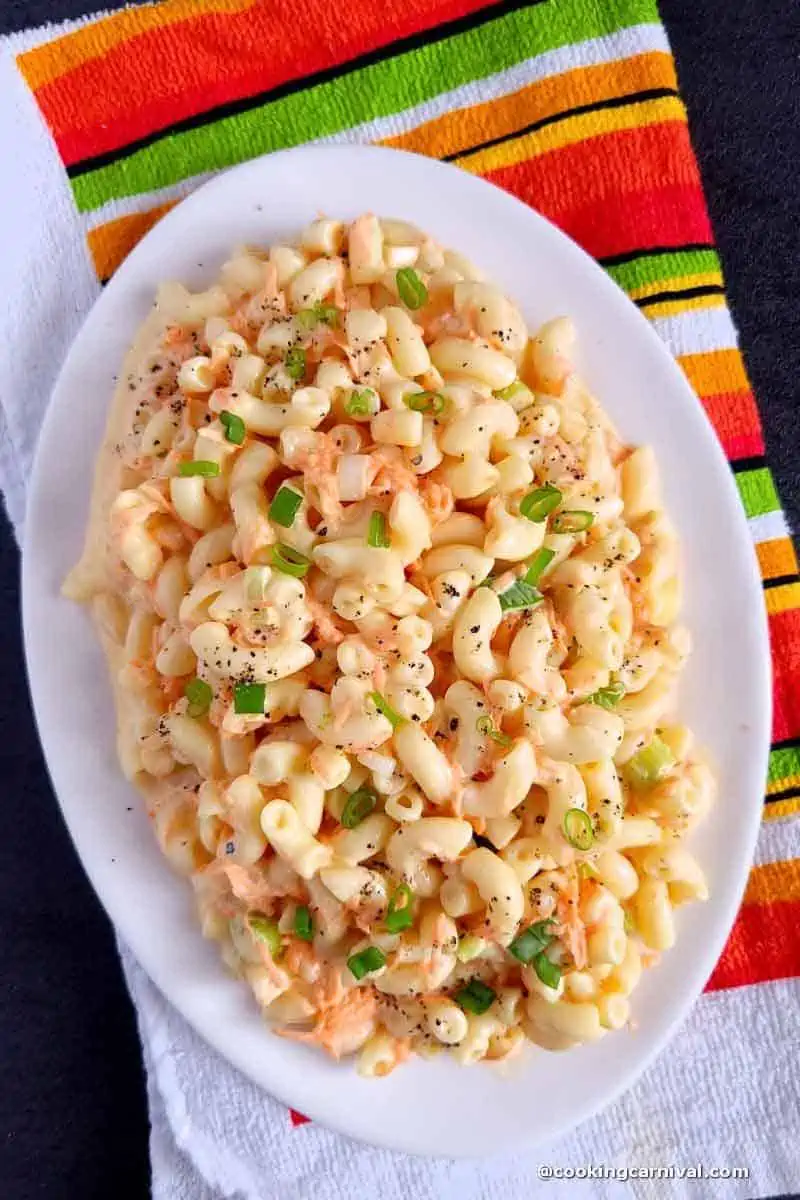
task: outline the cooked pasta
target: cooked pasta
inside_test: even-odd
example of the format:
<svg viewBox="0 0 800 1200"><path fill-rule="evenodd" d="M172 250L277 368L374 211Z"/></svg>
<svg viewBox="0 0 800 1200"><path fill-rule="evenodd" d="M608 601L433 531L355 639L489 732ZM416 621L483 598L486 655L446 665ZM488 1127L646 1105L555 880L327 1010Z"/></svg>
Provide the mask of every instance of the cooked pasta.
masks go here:
<svg viewBox="0 0 800 1200"><path fill-rule="evenodd" d="M626 1026L637 979L676 940L675 908L708 895L704 873L683 840L713 802L714 778L688 731L670 715L690 639L676 622L681 596L677 535L663 508L653 452L624 445L575 369L575 329L561 316L530 332L519 309L466 260L407 224L365 214L350 225L321 216L290 245L237 248L214 287L198 295L166 284L126 361L99 461L85 553L65 584L66 595L91 604L113 673L122 770L143 791L161 849L194 886L201 925L280 1035L356 1058L361 1075L382 1077L410 1055L450 1051L462 1065L515 1054L526 1039L545 1049L564 1049Z"/></svg>

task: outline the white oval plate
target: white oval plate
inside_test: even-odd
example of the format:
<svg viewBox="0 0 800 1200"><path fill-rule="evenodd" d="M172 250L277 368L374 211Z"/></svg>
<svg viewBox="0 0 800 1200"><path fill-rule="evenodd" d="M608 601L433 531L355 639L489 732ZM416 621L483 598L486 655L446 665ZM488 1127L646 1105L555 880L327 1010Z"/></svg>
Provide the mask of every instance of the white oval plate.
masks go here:
<svg viewBox="0 0 800 1200"><path fill-rule="evenodd" d="M770 717L769 654L761 590L749 533L728 465L696 397L646 319L586 254L530 208L475 177L432 160L380 148L309 147L251 161L211 181L159 222L125 262L98 300L67 357L42 429L30 492L23 569L23 607L26 655L39 730L57 796L83 864L103 904L144 968L170 1001L220 1053L276 1097L322 1123L371 1143L414 1153L471 1156L548 1139L584 1119L632 1083L679 1025L713 969L739 905L759 823ZM414 1061L382 1082L361 1080L352 1067L271 1035L244 986L225 975L215 948L200 936L186 883L173 876L158 850L138 796L124 780L116 762L113 705L105 665L86 613L59 597L59 586L81 549L93 470L117 371L160 281L175 278L197 289L213 280L234 242L268 242L294 234L320 210L350 219L365 209L411 220L474 260L520 304L532 327L556 314L571 313L579 330L580 370L628 442L652 442L662 469L667 506L683 539L687 622L696 642L682 689L682 711L720 767L720 796L715 813L694 841L710 880L711 900L678 913L678 945L644 979L633 1000L637 1032L612 1034L592 1046L557 1055L531 1050L504 1071L485 1065L466 1070L443 1058Z"/></svg>

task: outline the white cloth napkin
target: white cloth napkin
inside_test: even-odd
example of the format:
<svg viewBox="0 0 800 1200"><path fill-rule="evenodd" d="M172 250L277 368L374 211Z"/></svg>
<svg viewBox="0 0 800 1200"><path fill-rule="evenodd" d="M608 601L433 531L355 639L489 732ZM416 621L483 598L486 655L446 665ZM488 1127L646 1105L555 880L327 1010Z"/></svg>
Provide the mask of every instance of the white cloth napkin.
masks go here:
<svg viewBox="0 0 800 1200"><path fill-rule="evenodd" d="M541 1168L750 1168L748 1181L588 1181L581 1194L596 1197L755 1197L790 1191L800 1183L800 1033L796 1016L800 981L781 981L704 995L683 1030L638 1084L614 1105L567 1136L535 1151L478 1162L421 1159L372 1149L310 1123L294 1125L288 1110L238 1073L205 1044L157 990L123 945L119 950L137 1014L148 1081L153 1200L306 1200L350 1200L378 1196L383 1200L487 1200L573 1197L576 1183L540 1177ZM0 486L18 538L22 540L25 498L39 428L61 361L99 291L59 164L31 99L15 70L14 55L43 36L40 32L0 39L0 163L13 164L14 186L0 193L0 263L5 276L5 302L0 313ZM774 823L762 829L757 861L767 862L799 855L793 827ZM547 1098L531 1095L532 1111Z"/></svg>

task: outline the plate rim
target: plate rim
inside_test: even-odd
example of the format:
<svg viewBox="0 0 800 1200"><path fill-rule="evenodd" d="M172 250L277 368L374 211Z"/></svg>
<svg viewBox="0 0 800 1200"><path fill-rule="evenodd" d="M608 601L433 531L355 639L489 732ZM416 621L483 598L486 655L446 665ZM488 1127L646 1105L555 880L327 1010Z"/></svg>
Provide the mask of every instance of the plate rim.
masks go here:
<svg viewBox="0 0 800 1200"><path fill-rule="evenodd" d="M489 182L433 159L392 148L363 145L310 145L283 150L243 162L205 182L176 206L139 242L92 306L66 354L50 397L39 432L28 492L27 515L22 554L22 612L26 670L36 727L53 790L82 866L104 910L134 951L137 961L175 1009L215 1051L289 1108L299 1103L284 1086L284 1074L278 1069L269 1084L249 1070L247 1061L233 1055L228 1043L216 1037L172 998L169 984L159 963L150 961L144 941L124 913L113 911L97 881L91 853L83 854L69 814L70 803L61 799L40 721L39 682L34 680L31 622L34 527L33 519L46 461L47 431L54 422L58 395L71 363L80 358L80 344L91 338L91 325L113 297L126 288L127 267L149 253L149 242L190 221L193 206L206 202L216 190L228 187L231 177L257 173L278 159L308 160L317 155L381 159L402 157L425 164L426 169L456 173L470 185L490 189L533 221L541 223L564 244L564 254L579 255L583 266L602 278L605 289L613 289L639 319L642 334L658 352L672 392L679 390L693 403L710 436L708 453L715 454L729 477L729 496L738 512L736 543L749 539L745 515L738 496L729 463L701 403L674 358L649 321L588 253L535 209ZM754 797L743 836L747 846L737 873L739 884L717 921L710 948L695 962L691 984L675 1000L670 1019L633 1066L597 1100L575 1106L575 1118L560 1127L561 1134L590 1118L630 1088L670 1042L694 1005L724 946L740 906L753 856L762 814L762 795ZM753 608L753 634L760 650L751 663L754 677L760 685L760 729L756 739L761 748L761 773L764 777L770 745L772 689L768 629L761 582L753 551L748 585L758 603ZM415 1154L441 1155L442 1151L420 1149L419 1139L401 1135L376 1138L338 1117L337 1113L304 1097L301 1106L318 1123L373 1146ZM492 1147L473 1150L450 1144L445 1152L452 1157L480 1157L508 1147L498 1143ZM531 1132L528 1149L555 1134Z"/></svg>

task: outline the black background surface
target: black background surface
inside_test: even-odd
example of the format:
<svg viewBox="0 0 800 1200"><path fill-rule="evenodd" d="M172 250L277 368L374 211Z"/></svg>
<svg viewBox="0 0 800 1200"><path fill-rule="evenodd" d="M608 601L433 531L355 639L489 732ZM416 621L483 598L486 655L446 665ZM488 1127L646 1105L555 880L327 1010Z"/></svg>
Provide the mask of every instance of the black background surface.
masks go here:
<svg viewBox="0 0 800 1200"><path fill-rule="evenodd" d="M149 1193L146 1102L134 1016L122 980L111 928L87 883L59 815L43 765L27 697L18 618L18 555L4 518L0 523L0 628L4 631L0 657L0 774L4 817L0 846L0 1200L46 1197L60 1200L143 1200ZM660 7L674 50L736 321L765 423L769 454L785 506L796 529L800 503L797 437L798 268L800 244L797 178L800 159L800 6L793 0L663 0ZM90 8L83 0L0 1L0 33L81 14Z"/></svg>

